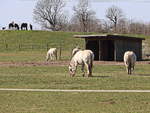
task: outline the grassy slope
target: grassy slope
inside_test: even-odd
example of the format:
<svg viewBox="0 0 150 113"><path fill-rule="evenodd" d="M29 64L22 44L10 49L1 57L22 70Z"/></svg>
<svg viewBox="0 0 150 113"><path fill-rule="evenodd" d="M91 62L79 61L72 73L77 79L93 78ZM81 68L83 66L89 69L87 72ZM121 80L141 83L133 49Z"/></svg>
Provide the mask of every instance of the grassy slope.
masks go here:
<svg viewBox="0 0 150 113"><path fill-rule="evenodd" d="M0 31L0 44L7 44L11 46L15 44L18 49L18 44L44 44L46 45L47 43L51 45L54 45L59 46L61 44L64 49L68 49L77 45L81 46L82 48L84 45L84 41L83 39L79 39L73 38L73 35L84 34L86 34L84 33L70 32L57 32L41 31ZM149 40L150 38L150 36L138 35L124 35L126 36L130 36L142 38L146 38L146 40ZM86 33L87 34L93 34L91 33ZM1 51L1 47L0 49Z"/></svg>
<svg viewBox="0 0 150 113"><path fill-rule="evenodd" d="M0 31L0 61L41 61L45 60L45 56L47 49L46 50L48 43L50 49L50 47L55 47L59 48L61 44L62 50L62 59L69 59L70 54L72 49L73 48L77 45L78 45L82 48L84 48L84 41L83 39L79 39L73 38L73 35L83 34L85 33L63 32L58 32L40 31ZM150 48L150 36L136 35L129 35L129 36L146 38L145 43L149 43L148 44ZM35 47L35 49L24 49L27 48L32 48L31 45L38 45L44 49L38 49L38 47ZM22 46L21 47L20 51L19 49L19 45L25 45L27 45L22 48ZM6 49L6 44L8 44L8 49ZM90 34L92 33L87 33Z"/></svg>
<svg viewBox="0 0 150 113"><path fill-rule="evenodd" d="M67 49L73 46L77 45L82 46L84 41L80 39L73 38L73 35L78 34L80 33L58 32L41 31L0 31L0 44L5 43L11 46L15 45L18 46L18 44L41 44L46 45L47 43L51 45L55 45L57 47L61 44L65 50L66 49Z"/></svg>
<svg viewBox="0 0 150 113"><path fill-rule="evenodd" d="M47 49L47 44L49 45L48 47L55 47L59 48L61 44L62 52L62 59L68 59L69 56L72 49L73 48L78 45L79 45L79 47L83 48L84 44L84 40L83 39L79 39L73 38L73 35L80 34L82 33L61 32L57 32L41 31L0 31L0 61L43 61L43 58L45 61L45 57ZM44 49L38 49L38 47L35 48L37 49L24 49L27 48L31 48L31 45L38 45ZM6 50L6 44L8 44L8 48ZM21 48L19 51L19 45L21 45ZM25 46L22 47L22 44L23 45ZM58 53L59 55L59 52Z"/></svg>

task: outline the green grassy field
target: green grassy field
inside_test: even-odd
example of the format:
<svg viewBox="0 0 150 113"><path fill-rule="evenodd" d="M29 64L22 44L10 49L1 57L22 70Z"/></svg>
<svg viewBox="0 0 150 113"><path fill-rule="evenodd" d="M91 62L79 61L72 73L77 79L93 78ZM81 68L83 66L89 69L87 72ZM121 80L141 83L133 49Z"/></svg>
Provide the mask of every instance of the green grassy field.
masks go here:
<svg viewBox="0 0 150 113"><path fill-rule="evenodd" d="M0 97L1 95L0 102L0 113L149 113L150 111L150 94L148 93L64 93L48 92L50 93L42 92L9 92L3 91L5 92L0 92Z"/></svg>
<svg viewBox="0 0 150 113"><path fill-rule="evenodd" d="M61 58L62 60L66 60L70 59L71 50L75 47L78 46L82 48L84 48L85 43L83 39L75 38L73 38L74 35L83 34L94 34L92 33L87 33L69 32L58 32L40 31L0 31L0 61L15 61L19 62L26 61L41 61L45 60L45 56L47 51L47 48L56 47L58 48L58 56L60 56L59 52L61 46ZM129 36L145 38L146 40L142 42L147 43L147 44L150 48L150 36L136 35L129 35ZM150 50L145 50L148 51Z"/></svg>
<svg viewBox="0 0 150 113"><path fill-rule="evenodd" d="M0 113L33 113L144 113L150 113L150 93L90 93L68 92L27 92L5 91L0 91ZM84 77L81 76L81 72L79 68L75 77L70 77L68 73L68 68L65 66L32 66L34 67L27 66L11 67L13 66L5 67L0 67L0 88L22 88L45 89L103 89L150 89L150 74L149 65L137 65L134 74L130 76L126 74L124 66L118 65L114 66L108 65L95 65L93 72L94 77L90 78Z"/></svg>
<svg viewBox="0 0 150 113"><path fill-rule="evenodd" d="M48 89L150 89L150 69L149 71L150 66L148 65L137 65L136 67L136 71L131 76L127 75L126 71L124 66L120 66L116 65L117 66L107 65L102 66L100 65L96 65L95 67L94 65L93 76L95 77L90 78L86 77L82 77L82 74L80 68L78 68L78 72L74 78L70 77L68 71L68 67L66 66L21 66L13 67L15 66L4 67L0 67L0 88L25 88Z"/></svg>
<svg viewBox="0 0 150 113"><path fill-rule="evenodd" d="M41 48L43 48L43 50L47 45L48 43L49 47L57 47L62 46L63 49L69 50L71 46L72 47L78 45L82 47L83 47L84 40L80 39L73 38L73 36L78 34L82 34L84 33L68 32L58 32L40 31L0 31L0 44L8 44L8 48L7 50L12 51L17 51L19 50L19 45L27 45L26 48L30 48L30 45L41 45L46 46ZM37 46L35 50L33 46L32 52L33 51L38 51L41 50ZM2 51L4 48L6 51L6 49L5 45L1 45L3 48L0 49ZM20 49L21 50L25 51L29 49Z"/></svg>
<svg viewBox="0 0 150 113"><path fill-rule="evenodd" d="M82 48L84 48L84 40L80 39L73 38L73 36L79 34L84 34L82 33L61 32L40 31L0 31L0 61L26 61L26 59L29 61L39 61L37 60L43 61L43 58L45 61L45 56L48 48L54 47L58 48L58 56L60 56L60 46L61 48L61 59L65 60L69 58L71 51L74 47L78 46Z"/></svg>
<svg viewBox="0 0 150 113"><path fill-rule="evenodd" d="M112 90L116 89L121 90L132 90L130 89L139 90L150 90L150 68L149 64L138 64L135 68L135 72L130 76L126 73L124 65L94 65L93 74L94 77L89 78L81 76L81 71L79 67L75 77L70 77L68 71L68 67L66 66L13 66L0 66L0 88L20 88L43 89L91 89L96 90L100 89L107 90ZM98 93L58 92L28 92L4 91L0 91L0 113L150 113L150 93ZM51 32L45 31L0 31L0 62L41 62L45 61L46 49L46 45L49 44L49 47L58 47L58 49L61 44L62 50L62 60L66 60L70 59L70 55L71 49L77 45L83 48L84 44L84 40L78 39L73 38L73 35L82 34L84 33ZM38 47L34 48L30 48L30 45L41 45L42 48L38 49ZM146 37L146 42L150 44L150 38L142 35L138 37ZM19 48L22 44L27 44L27 48ZM5 46L8 44L8 47Z"/></svg>

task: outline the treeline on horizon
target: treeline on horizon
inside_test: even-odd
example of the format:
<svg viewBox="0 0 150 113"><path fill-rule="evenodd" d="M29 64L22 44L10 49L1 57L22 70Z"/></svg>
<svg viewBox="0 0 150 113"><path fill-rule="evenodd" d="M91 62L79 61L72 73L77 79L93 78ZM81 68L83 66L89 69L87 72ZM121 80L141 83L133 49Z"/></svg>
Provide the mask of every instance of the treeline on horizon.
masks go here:
<svg viewBox="0 0 150 113"><path fill-rule="evenodd" d="M150 23L146 23L140 22L126 18L124 13L122 9L114 5L108 8L105 13L106 19L100 19L96 17L96 12L93 11L90 7L90 2L87 0L78 0L78 4L73 6L73 14L71 18L68 18L69 16L65 14L63 10L65 7L65 2L61 0L39 0L36 5L33 12L33 17L36 23L38 23L41 27L42 29L46 29L54 31L62 31L81 32L91 32L110 33L130 34L139 34L150 35Z"/></svg>

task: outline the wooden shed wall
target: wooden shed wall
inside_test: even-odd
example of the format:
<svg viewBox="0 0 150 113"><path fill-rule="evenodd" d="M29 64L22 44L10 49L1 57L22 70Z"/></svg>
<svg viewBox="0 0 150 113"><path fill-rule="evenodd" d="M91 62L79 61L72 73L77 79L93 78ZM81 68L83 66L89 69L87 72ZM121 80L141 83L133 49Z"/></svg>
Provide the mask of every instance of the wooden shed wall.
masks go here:
<svg viewBox="0 0 150 113"><path fill-rule="evenodd" d="M100 56L99 55L100 49L99 51L100 46L99 48L100 45L99 40L86 40L85 47L85 49L89 49L93 51L94 55L94 60L100 60L99 58Z"/></svg>
<svg viewBox="0 0 150 113"><path fill-rule="evenodd" d="M99 39L97 38L90 39L90 38L85 39L85 48L88 49L89 49L93 51L95 56L95 60L104 60L108 61L111 60L118 61L122 61L123 59L124 53L127 51L134 51L137 57L137 60L142 60L142 40L132 39L119 39L109 38L109 39L105 37ZM114 48L113 46L114 44Z"/></svg>
<svg viewBox="0 0 150 113"><path fill-rule="evenodd" d="M135 41L129 40L131 41L127 40L115 40L115 60L118 61L122 61L123 59L124 53L127 51L134 51L137 57L137 60L141 60L142 58L142 41Z"/></svg>

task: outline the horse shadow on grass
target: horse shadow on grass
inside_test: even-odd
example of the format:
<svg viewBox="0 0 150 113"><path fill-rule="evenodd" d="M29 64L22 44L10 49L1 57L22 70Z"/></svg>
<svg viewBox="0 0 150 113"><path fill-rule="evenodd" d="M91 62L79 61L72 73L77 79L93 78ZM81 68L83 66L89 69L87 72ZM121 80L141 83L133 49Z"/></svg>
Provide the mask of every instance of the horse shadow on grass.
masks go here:
<svg viewBox="0 0 150 113"><path fill-rule="evenodd" d="M150 74L133 74L133 76L150 76Z"/></svg>
<svg viewBox="0 0 150 113"><path fill-rule="evenodd" d="M108 75L103 76L99 75L101 76L95 75L91 76L94 78L110 78L112 76L106 76Z"/></svg>
<svg viewBox="0 0 150 113"><path fill-rule="evenodd" d="M92 75L92 77L88 77L87 75L83 76L81 75L78 75L74 77L77 77L82 78L80 77L85 78L108 78L112 77L108 75L109 76L106 75L102 75L104 76L100 75L101 76L96 75Z"/></svg>

